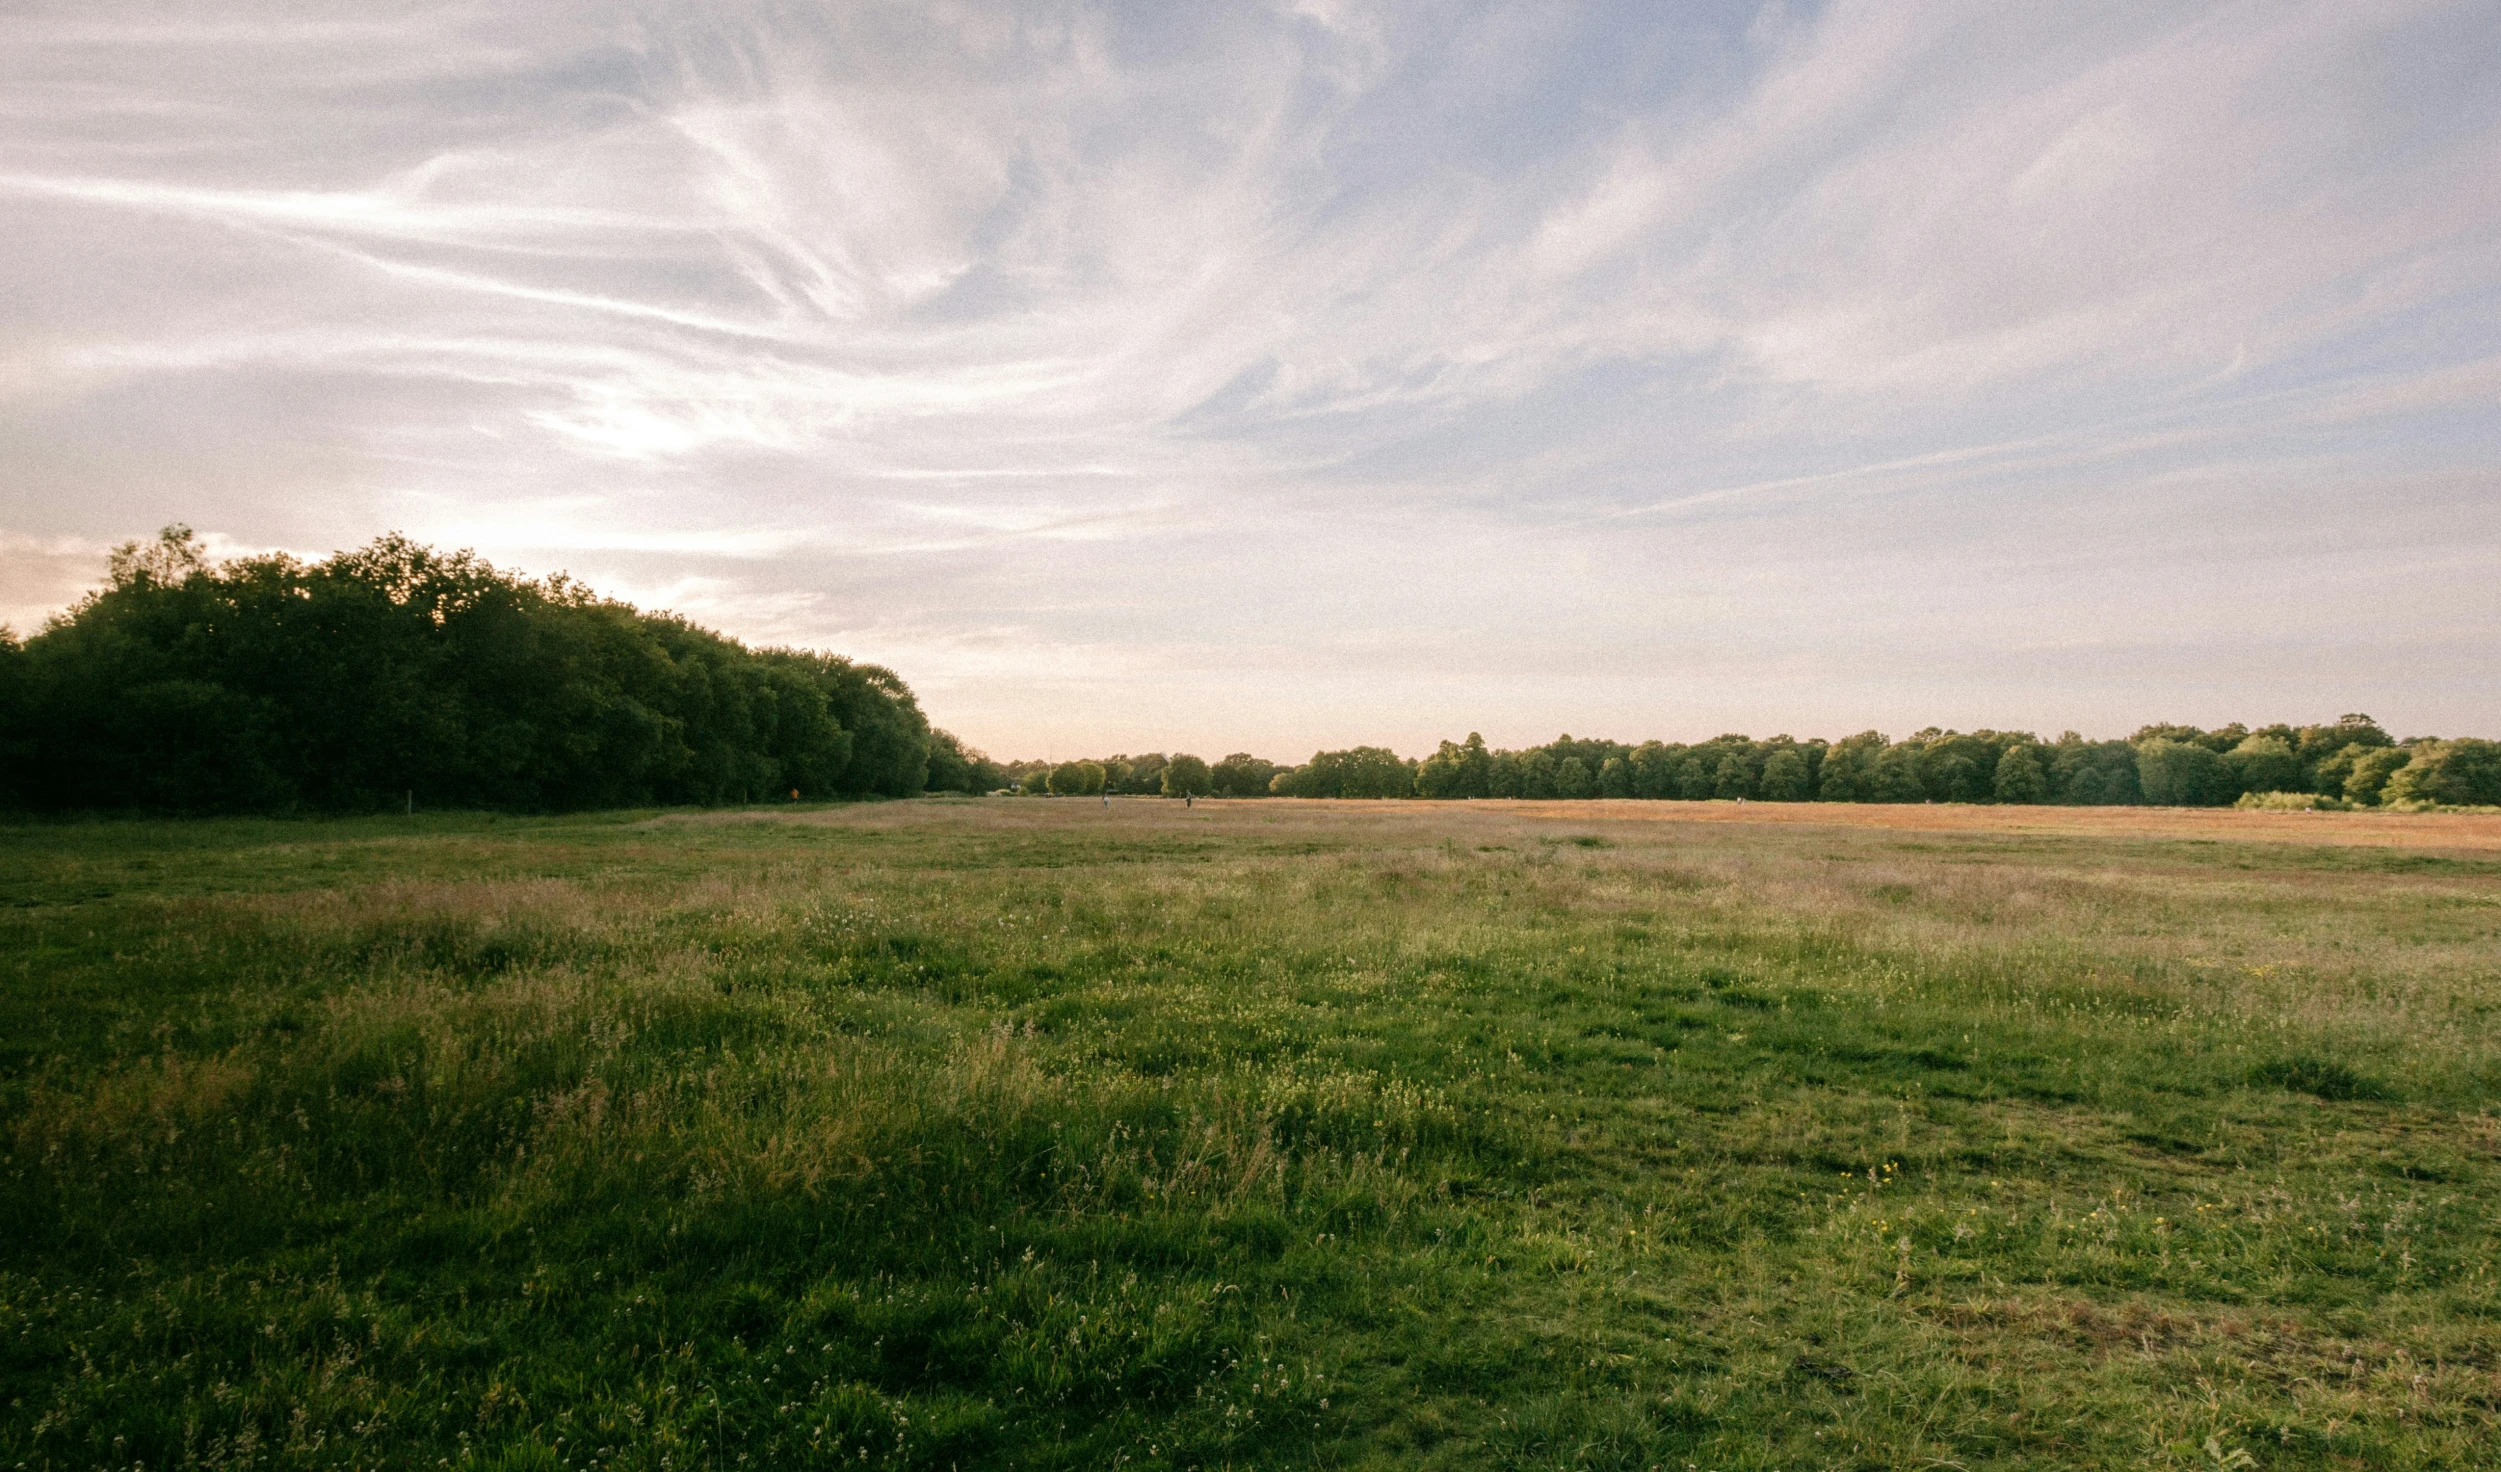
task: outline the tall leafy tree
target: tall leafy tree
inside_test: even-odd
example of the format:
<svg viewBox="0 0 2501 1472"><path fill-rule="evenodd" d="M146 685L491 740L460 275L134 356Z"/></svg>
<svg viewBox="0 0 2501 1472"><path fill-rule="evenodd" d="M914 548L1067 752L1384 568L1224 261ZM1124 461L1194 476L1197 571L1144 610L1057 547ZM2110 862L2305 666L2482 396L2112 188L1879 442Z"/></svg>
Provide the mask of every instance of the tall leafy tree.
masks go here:
<svg viewBox="0 0 2501 1472"><path fill-rule="evenodd" d="M2241 792L2262 793L2306 790L2293 743L2282 735L2260 733L2245 738L2223 757L2235 784Z"/></svg>
<svg viewBox="0 0 2501 1472"><path fill-rule="evenodd" d="M1232 798L1264 797L1270 795L1271 782L1279 769L1277 764L1243 752L1230 754L1212 767L1210 778L1212 790L1216 795Z"/></svg>
<svg viewBox="0 0 2501 1472"><path fill-rule="evenodd" d="M1878 731L1868 730L1835 742L1826 754L1819 774L1816 795L1819 800L1834 802L1856 802L1873 801L1876 762L1888 745L1887 739Z"/></svg>
<svg viewBox="0 0 2501 1472"><path fill-rule="evenodd" d="M1991 786L1995 767L2007 742L1992 732L1963 733L1931 729L1915 738L1922 752L1922 783L1924 796L1939 802L1987 803L1993 796Z"/></svg>
<svg viewBox="0 0 2501 1472"><path fill-rule="evenodd" d="M1635 795L1631 767L1625 757L1611 755L1602 763L1598 776L1599 796L1610 799L1625 799Z"/></svg>
<svg viewBox="0 0 2501 1472"><path fill-rule="evenodd" d="M1556 794L1564 799L1584 799L1594 795L1596 788L1595 777L1584 760L1578 756L1566 756L1557 763L1555 778Z"/></svg>
<svg viewBox="0 0 2501 1472"><path fill-rule="evenodd" d="M2007 748L1998 760L1992 779L1993 796L1997 802L2011 804L2037 804L2046 801L2049 792L2048 775L2033 747L2028 745L2015 745Z"/></svg>
<svg viewBox="0 0 2501 1472"><path fill-rule="evenodd" d="M1008 786L1011 780L1005 768L979 751L966 746L950 733L933 730L930 740L928 789L941 792L988 793Z"/></svg>
<svg viewBox="0 0 2501 1472"><path fill-rule="evenodd" d="M1091 796L1104 792L1107 773L1103 763L1084 760L1061 763L1052 769L1047 780L1048 791L1055 796Z"/></svg>
<svg viewBox="0 0 2501 1472"><path fill-rule="evenodd" d="M1401 798L1414 795L1414 767L1385 747L1357 747L1343 753L1341 791L1344 796L1368 798Z"/></svg>
<svg viewBox="0 0 2501 1472"><path fill-rule="evenodd" d="M2382 803L2470 806L2501 805L2501 742L2463 738L2421 742L2412 748L2407 763L2389 776L2380 795Z"/></svg>
<svg viewBox="0 0 2501 1472"><path fill-rule="evenodd" d="M1283 795L1328 798L1387 798L1412 796L1415 792L1415 767L1383 747L1359 747L1344 750L1318 752L1303 766L1278 775L1272 788Z"/></svg>
<svg viewBox="0 0 2501 1472"><path fill-rule="evenodd" d="M1416 776L1418 795L1442 799L1482 798L1492 795L1492 759L1480 734L1472 731L1464 742L1442 741L1435 753L1419 764Z"/></svg>
<svg viewBox="0 0 2501 1472"><path fill-rule="evenodd" d="M1529 800L1551 800L1559 796L1557 777L1560 760L1550 748L1533 748L1522 756L1519 795Z"/></svg>
<svg viewBox="0 0 2501 1472"><path fill-rule="evenodd" d="M2158 806L2222 805L2238 795L2229 767L2221 755L2203 741L2184 741L2159 736L2137 742L2138 777L2146 801Z"/></svg>
<svg viewBox="0 0 2501 1472"><path fill-rule="evenodd" d="M1922 768L1923 748L1916 742L1907 741L1886 747L1874 760L1866 787L1865 801L1881 803L1915 803L1925 801L1927 794Z"/></svg>
<svg viewBox="0 0 2501 1472"><path fill-rule="evenodd" d="M2113 740L2093 742L2070 730L2050 749L2049 768L2053 800L2070 805L2134 805L2144 801L2139 781L2136 749L2126 741Z"/></svg>
<svg viewBox="0 0 2501 1472"><path fill-rule="evenodd" d="M2413 756L2411 749L2402 747L2378 747L2374 748L2358 748L2343 777L2340 788L2341 794L2349 801L2365 806L2379 803L2391 778L2410 764Z"/></svg>
<svg viewBox="0 0 2501 1472"><path fill-rule="evenodd" d="M1677 796L1675 764L1681 749L1656 741L1647 741L1636 747L1629 759L1633 776L1633 795L1647 799L1671 798Z"/></svg>
<svg viewBox="0 0 2501 1472"><path fill-rule="evenodd" d="M1758 785L1759 796L1764 800L1778 802L1805 801L1811 793L1809 769L1804 753L1795 747L1783 747L1772 752L1765 758Z"/></svg>
<svg viewBox="0 0 2501 1472"><path fill-rule="evenodd" d="M1744 799L1752 796L1755 783L1754 773L1743 754L1735 750L1726 750L1719 756L1714 773L1712 795L1721 799Z"/></svg>
<svg viewBox="0 0 2501 1472"><path fill-rule="evenodd" d="M1168 797L1192 797L1209 794L1212 790L1211 769L1204 760L1194 755L1176 753L1170 757L1161 774L1161 795Z"/></svg>
<svg viewBox="0 0 2501 1472"><path fill-rule="evenodd" d="M1505 750L1493 753L1488 762L1487 795L1496 798L1514 799L1524 796L1527 783L1526 763L1519 753Z"/></svg>
<svg viewBox="0 0 2501 1472"><path fill-rule="evenodd" d="M2344 777L2350 772L2352 760L2365 750L2395 746L2393 739L2366 713L2347 713L2331 724L2304 726L2294 735L2294 751L2303 776L2303 790L2340 796ZM2330 762L2339 763L2332 775L2325 770Z"/></svg>

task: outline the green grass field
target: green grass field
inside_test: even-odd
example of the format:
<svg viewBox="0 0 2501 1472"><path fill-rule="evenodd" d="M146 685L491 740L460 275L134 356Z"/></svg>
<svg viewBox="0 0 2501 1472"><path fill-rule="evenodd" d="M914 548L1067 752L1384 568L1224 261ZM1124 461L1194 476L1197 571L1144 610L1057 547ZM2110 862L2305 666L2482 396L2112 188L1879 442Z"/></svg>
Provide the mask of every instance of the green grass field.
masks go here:
<svg viewBox="0 0 2501 1472"><path fill-rule="evenodd" d="M961 800L754 814L68 825L0 831L0 1467L1601 1467L1606 1468L2487 1467L2501 1452L2501 848L2434 816L2378 846L2332 842L2337 814L2188 836L2029 812L2019 829L1683 820L1676 806L1202 804Z"/></svg>

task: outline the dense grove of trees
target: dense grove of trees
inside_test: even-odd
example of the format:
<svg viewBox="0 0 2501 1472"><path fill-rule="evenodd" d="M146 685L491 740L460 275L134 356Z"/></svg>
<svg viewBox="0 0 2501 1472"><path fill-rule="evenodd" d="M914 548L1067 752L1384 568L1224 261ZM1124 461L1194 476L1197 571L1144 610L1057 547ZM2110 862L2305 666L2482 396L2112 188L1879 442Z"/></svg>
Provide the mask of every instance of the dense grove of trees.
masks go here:
<svg viewBox="0 0 2501 1472"><path fill-rule="evenodd" d="M1005 766L1006 785L1029 794L1165 796L1210 795L1229 797L1270 796L1272 779L1285 768L1245 753L1235 753L1212 765L1197 756L1150 753L1139 756L1121 755L1055 764L1045 761L1018 761Z"/></svg>
<svg viewBox="0 0 2501 1472"><path fill-rule="evenodd" d="M1897 742L1871 730L1834 742L1725 735L1693 745L1651 741L1636 745L1567 736L1524 750L1492 750L1475 733L1417 762L1375 746L1319 752L1301 766L1279 767L1239 753L1208 769L1194 757L1154 755L1065 764L1021 763L1009 769L1024 791L1059 791L1059 773L1075 766L1110 775L1085 790L1179 795L1165 774L1188 764L1211 775L1203 790L1226 796L1711 799L1901 803L1938 802L2097 805L2501 805L2501 742L2464 738L2395 740L2368 716L2355 714L2324 725L2204 729L2178 725L2148 725L2126 740L2089 740L2071 731L2050 742L2026 732L1924 730Z"/></svg>
<svg viewBox="0 0 2501 1472"><path fill-rule="evenodd" d="M115 553L107 585L22 644L0 632L0 801L38 809L142 808L186 811L367 810L401 804L539 810L635 805L993 790L1009 783L1007 771L929 725L908 687L890 670L806 651L752 649L671 616L642 613L562 577L533 581L393 536L312 565L279 554L213 564L186 527Z"/></svg>

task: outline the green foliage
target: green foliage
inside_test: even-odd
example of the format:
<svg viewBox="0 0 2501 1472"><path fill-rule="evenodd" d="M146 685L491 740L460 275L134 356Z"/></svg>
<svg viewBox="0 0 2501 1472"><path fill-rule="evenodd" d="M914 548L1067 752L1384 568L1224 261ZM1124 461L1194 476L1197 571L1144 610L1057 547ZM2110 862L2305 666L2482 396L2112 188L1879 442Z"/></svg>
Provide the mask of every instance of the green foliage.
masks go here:
<svg viewBox="0 0 2501 1472"><path fill-rule="evenodd" d="M34 729L29 711L28 669L23 646L5 625L0 625L0 812L21 806L28 800L25 789L35 756Z"/></svg>
<svg viewBox="0 0 2501 1472"><path fill-rule="evenodd" d="M1950 802L1983 803L1991 800L1994 771L2004 751L2014 744L2030 742L2028 734L1981 731L1967 734L1931 729L1918 733L1910 743L1918 749L1921 785L1927 800Z"/></svg>
<svg viewBox="0 0 2501 1472"><path fill-rule="evenodd" d="M1162 753L1148 753L1140 756L1116 755L1097 763L1105 768L1105 791L1126 795L1160 795L1163 790L1163 775L1169 759Z"/></svg>
<svg viewBox="0 0 2501 1472"><path fill-rule="evenodd" d="M1631 766L1624 757L1611 756L1604 759L1600 766L1598 780L1599 796L1610 799L1623 799L1633 796L1633 779Z"/></svg>
<svg viewBox="0 0 2501 1472"><path fill-rule="evenodd" d="M2342 796L2357 762L2374 748L2357 745L2349 745L2328 752L2306 768L2310 781L2310 790L2325 795ZM2385 773L2379 780L2384 783Z"/></svg>
<svg viewBox="0 0 2501 1472"><path fill-rule="evenodd" d="M1569 751L1550 746L1529 748L1518 754L1518 795L1528 800L1554 800L1560 796L1558 784L1560 768Z"/></svg>
<svg viewBox="0 0 2501 1472"><path fill-rule="evenodd" d="M2157 723L2142 727L2130 737L2131 743L2140 749L2149 742L2160 740L2182 745L2197 746L2218 755L2229 752L2250 734L2245 726L2235 722L2213 730L2202 730L2194 726L2169 723Z"/></svg>
<svg viewBox="0 0 2501 1472"><path fill-rule="evenodd" d="M2138 779L2146 801L2159 806L2196 806L2226 804L2239 795L2228 764L2209 745L2159 736L2142 738L2137 745Z"/></svg>
<svg viewBox="0 0 2501 1472"><path fill-rule="evenodd" d="M1161 794L1166 797L1191 797L1208 794L1212 789L1212 772L1204 760L1193 755L1175 753L1164 768L1161 779Z"/></svg>
<svg viewBox="0 0 2501 1472"><path fill-rule="evenodd" d="M731 803L788 796L911 795L933 786L967 791L991 775L979 755L932 731L911 693L891 671L822 654L748 648L670 616L641 613L561 577L534 582L393 535L311 566L278 554L213 565L187 528L170 527L152 544L129 543L112 556L109 583L0 662L0 741L11 753L15 800L43 809L368 810L402 805L545 810L660 802Z"/></svg>
<svg viewBox="0 0 2501 1472"><path fill-rule="evenodd" d="M1096 795L1104 793L1107 773L1104 763L1089 761L1073 761L1061 764L1051 770L1047 779L1048 791L1055 796L1081 796Z"/></svg>
<svg viewBox="0 0 2501 1472"><path fill-rule="evenodd" d="M1539 799L1597 796L1643 798L1905 803L1938 802L2092 805L2221 805L2247 792L2342 792L2357 763L2369 781L2404 763L2369 717L2349 714L2333 726L2247 728L2146 727L2137 741L2090 741L2071 731L2049 744L2027 732L1923 730L1898 742L1870 730L1831 744L1729 734L1690 746L1650 741L1636 746L1564 736L1542 747L1492 751L1475 732L1464 742L1446 741L1414 768L1413 795L1432 798L1509 797ZM1318 796L1341 794L1344 753L1322 753L1308 769L1275 777L1271 790Z"/></svg>
<svg viewBox="0 0 2501 1472"><path fill-rule="evenodd" d="M1270 787L1278 769L1276 764L1243 752L1235 752L1214 765L1210 772L1210 789L1215 795L1230 798L1251 798L1270 796Z"/></svg>
<svg viewBox="0 0 2501 1472"><path fill-rule="evenodd" d="M2347 766L2340 787L2346 799L2359 805L2378 804L2391 777L2410 763L2413 753L2410 749L2394 747L2357 748L2349 748L2355 753ZM2330 764L2323 764L2322 770L2327 770Z"/></svg>
<svg viewBox="0 0 2501 1472"><path fill-rule="evenodd" d="M2294 736L2296 757L2304 773L2316 775L2323 765L2341 754L2395 745L2393 739L2367 714L2347 713L2331 724L2302 727ZM2328 792L2336 789L2319 785L2314 779L2311 790Z"/></svg>
<svg viewBox="0 0 2501 1472"><path fill-rule="evenodd" d="M2132 805L2144 802L2135 748L2125 741L2089 741L2074 732L2066 732L2051 750L2049 777L2057 801L2074 805Z"/></svg>
<svg viewBox="0 0 2501 1472"><path fill-rule="evenodd" d="M1730 749L1720 756L1714 768L1712 796L1723 800L1748 798L1753 794L1755 783L1755 768L1744 753Z"/></svg>
<svg viewBox="0 0 2501 1472"><path fill-rule="evenodd" d="M2429 806L2478 806L2501 805L2501 742L2465 738L2423 742L2407 749L2408 761L2388 776L2378 797L2387 805Z"/></svg>
<svg viewBox="0 0 2501 1472"><path fill-rule="evenodd" d="M1491 797L1492 760L1480 733L1471 732L1463 743L1441 742L1436 752L1419 763L1416 776L1417 795L1441 800Z"/></svg>
<svg viewBox="0 0 2501 1472"><path fill-rule="evenodd" d="M2487 1004L2501 863L2460 853L2114 836L2037 811L1991 832L1939 833L1866 825L1640 823L1584 809L1557 823L1485 806L1378 814L1314 807L957 803L849 808L765 823L706 815L55 823L0 829L0 1467L1090 1468L2471 1468L2492 1463L2501 1181L2489 1103L2501 1066Z"/></svg>
<svg viewBox="0 0 2501 1472"><path fill-rule="evenodd" d="M1992 779L1992 791L1997 802L2012 804L2036 804L2046 801L2049 792L2048 778L2034 747L2027 745L2010 746L1998 759Z"/></svg>
<svg viewBox="0 0 2501 1472"><path fill-rule="evenodd" d="M1555 775L1555 790L1558 797L1569 799L1588 799L1596 794L1595 776L1579 756L1566 756L1557 763Z"/></svg>
<svg viewBox="0 0 2501 1472"><path fill-rule="evenodd" d="M2394 1097L2389 1089L2341 1064L2306 1056L2263 1063L2251 1070L2251 1082L2311 1095L2328 1101L2383 1100Z"/></svg>
<svg viewBox="0 0 2501 1472"><path fill-rule="evenodd" d="M1880 803L1914 803L1928 800L1920 746L1913 741L1888 747L1876 756L1867 786L1867 800Z"/></svg>
<svg viewBox="0 0 2501 1472"><path fill-rule="evenodd" d="M1759 795L1765 801L1790 802L1806 800L1810 794L1811 779L1805 756L1796 747L1783 747L1766 755L1758 784Z"/></svg>
<svg viewBox="0 0 2501 1472"><path fill-rule="evenodd" d="M1655 740L1641 743L1626 758L1632 773L1632 797L1655 799L1674 797L1677 789L1677 772L1680 750Z"/></svg>
<svg viewBox="0 0 2501 1472"><path fill-rule="evenodd" d="M1211 768L1202 758L1179 754L1149 753L1137 756L1121 754L1090 761L1010 763L1001 769L1019 791L1090 795L1167 796L1217 795L1233 797L1267 796L1276 765L1244 753L1235 753ZM1053 785L1056 771L1068 771L1058 786ZM1100 783L1095 783L1089 768L1101 773Z"/></svg>
<svg viewBox="0 0 2501 1472"><path fill-rule="evenodd" d="M2301 769L2292 745L2280 737L2268 735L2253 735L2238 743L2224 758L2234 785L2244 792L2259 793L2305 791Z"/></svg>
<svg viewBox="0 0 2501 1472"><path fill-rule="evenodd" d="M2271 791L2245 793L2233 804L2238 809L2270 811L2346 811L2349 805L2341 799L2306 792Z"/></svg>
<svg viewBox="0 0 2501 1472"><path fill-rule="evenodd" d="M1486 796L1494 798L1517 798L1521 796L1526 778L1524 761L1520 753L1508 750L1492 752L1486 763Z"/></svg>
<svg viewBox="0 0 2501 1472"><path fill-rule="evenodd" d="M2423 744L2397 748L2368 716L2350 713L2331 725L2199 728L2174 724L2144 727L2136 741L2091 741L2070 730L2049 743L2026 731L1924 729L1896 742L1871 729L1832 743L1728 734L1690 745L1650 741L1637 745L1564 735L1542 746L1497 751L1475 731L1411 764L1378 747L1325 752L1292 769L1237 752L1211 770L1208 790L1227 796L1486 798L1823 801L1828 802L2216 806L2253 794L2317 794L2367 804ZM1139 774L1161 772L1165 758L1109 758L1111 791L1160 791ZM2481 791L2480 777L2440 777L2441 791ZM1035 762L1004 769L1012 775L1049 769ZM2471 757L2460 770L2482 772ZM2408 797L2408 803L2455 801Z"/></svg>
<svg viewBox="0 0 2501 1472"><path fill-rule="evenodd" d="M1881 733L1869 730L1836 742L1824 757L1822 775L1816 793L1818 800L1836 802L1857 802L1876 801L1876 765L1889 743Z"/></svg>
<svg viewBox="0 0 2501 1472"><path fill-rule="evenodd" d="M979 752L966 747L950 733L933 729L928 737L927 756L928 767L927 790L943 792L989 793L1008 787L1013 780L1005 767Z"/></svg>
<svg viewBox="0 0 2501 1472"><path fill-rule="evenodd" d="M1382 747L1359 747L1346 750L1317 752L1307 764L1275 775L1271 789L1281 795L1311 798L1401 798L1415 795L1415 766Z"/></svg>

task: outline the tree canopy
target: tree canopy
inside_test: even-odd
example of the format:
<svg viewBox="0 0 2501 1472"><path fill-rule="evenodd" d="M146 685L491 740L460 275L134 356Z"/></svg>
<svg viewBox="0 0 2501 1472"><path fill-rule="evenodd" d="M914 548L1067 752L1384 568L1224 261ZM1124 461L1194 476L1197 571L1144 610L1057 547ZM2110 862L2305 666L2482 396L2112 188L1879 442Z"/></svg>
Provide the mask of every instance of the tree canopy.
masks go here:
<svg viewBox="0 0 2501 1472"><path fill-rule="evenodd" d="M187 527L115 551L104 585L22 644L0 639L0 741L7 800L38 809L142 808L180 811L367 810L401 804L531 810L987 790L1006 783L1005 771L931 725L894 671L819 652L750 648L669 614L644 613L561 575L535 581L395 535L312 564L279 553L215 563Z"/></svg>
<svg viewBox="0 0 2501 1472"><path fill-rule="evenodd" d="M1212 768L1208 790L1222 796L1632 799L2106 805L2216 805L2288 795L2326 804L2501 805L2501 743L2469 739L2397 741L2367 715L2349 714L2327 724L2251 728L2236 723L2212 730L2176 723L2149 724L2123 740L2093 740L2071 731L2049 741L2024 731L1925 729L1897 740L1871 729L1835 741L1726 734L1699 743L1626 743L1565 735L1541 746L1495 750L1475 731L1414 761L1377 746L1321 751L1299 766L1278 766L1238 752Z"/></svg>

